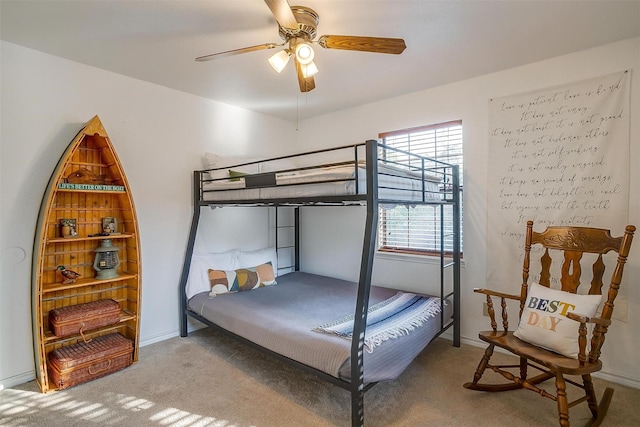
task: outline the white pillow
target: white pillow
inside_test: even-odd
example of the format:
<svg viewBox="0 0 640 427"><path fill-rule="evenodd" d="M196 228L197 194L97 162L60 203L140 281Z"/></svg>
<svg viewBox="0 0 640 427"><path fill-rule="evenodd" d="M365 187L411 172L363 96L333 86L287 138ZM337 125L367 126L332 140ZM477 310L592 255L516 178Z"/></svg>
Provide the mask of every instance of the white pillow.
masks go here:
<svg viewBox="0 0 640 427"><path fill-rule="evenodd" d="M262 173L272 172L276 172L298 168L293 158L285 158L283 159L267 161L262 163L261 170Z"/></svg>
<svg viewBox="0 0 640 427"><path fill-rule="evenodd" d="M240 157L222 157L212 153L206 152L205 157L206 169L221 168L225 168L209 172L210 178L213 179L229 178L229 170L231 166L256 161L255 159ZM259 173L260 171L259 163L258 163L237 167L232 167L234 171L246 174L252 174Z"/></svg>
<svg viewBox="0 0 640 427"><path fill-rule="evenodd" d="M195 295L202 292L208 292L211 290L210 281L208 273L208 269L223 270L234 270L239 268L238 259L239 252L235 249L221 253L199 253L192 256L190 268L185 291L188 300Z"/></svg>
<svg viewBox="0 0 640 427"><path fill-rule="evenodd" d="M590 317L594 316L601 300L602 295L581 295L548 288L534 282L529 288L524 310L517 329L513 334L522 340L539 346L566 356L575 358L578 354L578 329L579 323L565 316L567 312L571 312Z"/></svg>
<svg viewBox="0 0 640 427"><path fill-rule="evenodd" d="M264 263L271 262L276 276L278 276L277 252L274 246L253 251L239 251L238 256L238 268L250 268Z"/></svg>

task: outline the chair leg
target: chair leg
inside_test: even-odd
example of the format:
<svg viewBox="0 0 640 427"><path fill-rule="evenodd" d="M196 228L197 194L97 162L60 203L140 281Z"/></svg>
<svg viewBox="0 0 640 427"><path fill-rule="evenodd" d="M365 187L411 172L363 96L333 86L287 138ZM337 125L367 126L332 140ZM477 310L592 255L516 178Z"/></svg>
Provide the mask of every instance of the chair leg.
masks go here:
<svg viewBox="0 0 640 427"><path fill-rule="evenodd" d="M494 349L494 345L489 345L486 350L482 358L474 375L473 383L477 383L479 381L483 374L491 357L492 357Z"/></svg>
<svg viewBox="0 0 640 427"><path fill-rule="evenodd" d="M463 387L472 390L491 392L499 392L520 389L523 387L523 383L519 378L514 376L509 372L504 371L498 366L493 366L489 364L490 359L492 356L494 351L495 345L491 344L487 348L475 372L473 381L463 384ZM504 376L513 382L497 384L482 384L477 382L481 379L486 368L488 368ZM526 359L521 358L520 370L522 375L526 376L527 368ZM552 377L547 374L542 374L535 378L533 384L536 384Z"/></svg>
<svg viewBox="0 0 640 427"><path fill-rule="evenodd" d="M495 345L489 345L486 349L483 356L480 361L474 375L473 381L465 383L463 387L471 389L477 389L475 387L478 382L481 378L484 372L493 353Z"/></svg>
<svg viewBox="0 0 640 427"><path fill-rule="evenodd" d="M520 379L523 381L527 381L528 369L527 359L523 357L520 357Z"/></svg>
<svg viewBox="0 0 640 427"><path fill-rule="evenodd" d="M584 388L587 399L588 405L593 417L596 418L598 417L598 403L590 373L582 376Z"/></svg>
<svg viewBox="0 0 640 427"><path fill-rule="evenodd" d="M559 423L561 427L570 427L568 410L569 411L567 395L566 390L566 384L564 379L561 373L557 373L556 376L557 403L559 419Z"/></svg>
<svg viewBox="0 0 640 427"><path fill-rule="evenodd" d="M604 418L608 410L612 397L614 390L611 388L606 388L597 410L597 418L595 415L586 425L586 427L596 427L600 425Z"/></svg>

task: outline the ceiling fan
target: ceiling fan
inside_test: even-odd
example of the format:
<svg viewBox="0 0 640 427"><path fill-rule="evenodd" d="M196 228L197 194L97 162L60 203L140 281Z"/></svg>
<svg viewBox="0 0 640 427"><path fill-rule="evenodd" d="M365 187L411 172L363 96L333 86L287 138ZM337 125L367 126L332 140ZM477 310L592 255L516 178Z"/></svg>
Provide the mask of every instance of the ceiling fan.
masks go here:
<svg viewBox="0 0 640 427"><path fill-rule="evenodd" d="M406 48L404 40L399 38L389 38L335 35L324 35L315 40L320 16L312 9L302 6L290 6L287 0L264 0L278 23L280 37L285 41L281 44L269 43L221 52L198 57L194 60L201 62L227 56L274 48L282 46L287 46L269 58L269 63L279 74L293 55L301 92L309 92L315 88L314 75L319 71L313 60L315 55L311 45L316 44L327 49L335 49L392 54L401 54Z"/></svg>

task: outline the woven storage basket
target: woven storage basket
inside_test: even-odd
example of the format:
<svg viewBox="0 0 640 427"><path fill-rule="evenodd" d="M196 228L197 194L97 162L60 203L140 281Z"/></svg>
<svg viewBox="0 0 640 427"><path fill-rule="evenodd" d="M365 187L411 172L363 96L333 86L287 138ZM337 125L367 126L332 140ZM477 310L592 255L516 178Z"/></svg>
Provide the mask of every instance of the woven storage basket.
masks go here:
<svg viewBox="0 0 640 427"><path fill-rule="evenodd" d="M49 322L52 332L59 337L64 337L83 333L85 331L116 323L120 321L120 308L118 303L112 299L101 299L101 300L54 309L49 312Z"/></svg>
<svg viewBox="0 0 640 427"><path fill-rule="evenodd" d="M101 377L129 366L132 362L133 356L133 341L118 333L114 333L95 338L88 342L81 342L54 350L48 354L49 362L48 369L51 382L59 389L63 389Z"/></svg>

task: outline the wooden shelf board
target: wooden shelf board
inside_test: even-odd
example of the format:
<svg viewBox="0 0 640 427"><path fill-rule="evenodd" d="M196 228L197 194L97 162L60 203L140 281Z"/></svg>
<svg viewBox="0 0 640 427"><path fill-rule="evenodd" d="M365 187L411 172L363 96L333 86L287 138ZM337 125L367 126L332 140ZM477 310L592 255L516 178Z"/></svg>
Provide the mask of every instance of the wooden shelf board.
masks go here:
<svg viewBox="0 0 640 427"><path fill-rule="evenodd" d="M86 166L90 166L106 168L110 167L114 165L113 163L105 164L107 163L95 163L87 162L71 161L67 164L71 165ZM92 151L100 152L98 151L105 151L105 148L101 148L103 149L98 149Z"/></svg>
<svg viewBox="0 0 640 427"><path fill-rule="evenodd" d="M42 291L44 293L48 293L65 290L88 286L92 286L125 280L133 279L137 278L137 274L122 273L117 277L111 279L99 280L92 278L78 279L75 283L69 284L65 284L60 282L49 284L44 284Z"/></svg>
<svg viewBox="0 0 640 427"><path fill-rule="evenodd" d="M65 238L61 237L51 238L47 239L47 243L70 243L76 241L82 241L101 240L112 239L110 240L119 239L125 239L134 237L134 234L130 233L123 233L119 234L113 234L106 236L99 236L87 237L89 236L81 237L73 237Z"/></svg>

